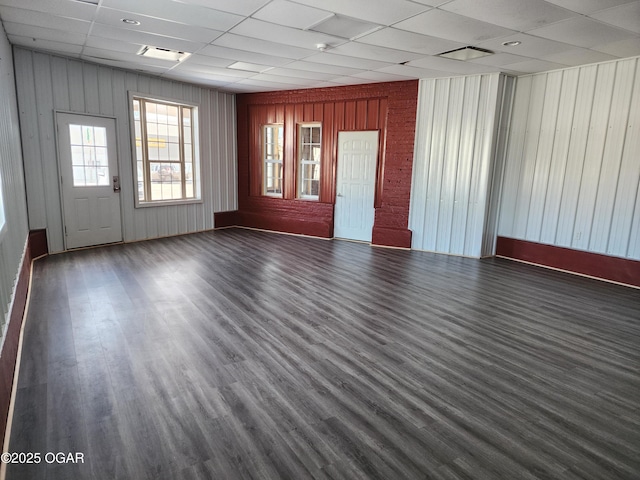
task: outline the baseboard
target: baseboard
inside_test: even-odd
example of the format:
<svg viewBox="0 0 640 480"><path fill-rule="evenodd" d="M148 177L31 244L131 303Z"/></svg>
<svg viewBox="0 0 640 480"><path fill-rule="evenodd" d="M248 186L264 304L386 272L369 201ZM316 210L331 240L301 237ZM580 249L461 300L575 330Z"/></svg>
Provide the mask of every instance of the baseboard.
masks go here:
<svg viewBox="0 0 640 480"><path fill-rule="evenodd" d="M411 245L412 231L406 228L397 228L379 227L374 225L372 233L372 244L378 246L384 246L411 249Z"/></svg>
<svg viewBox="0 0 640 480"><path fill-rule="evenodd" d="M219 212L214 213L214 226L216 229L220 228L231 227L239 225L240 219L239 212L237 210L233 211Z"/></svg>
<svg viewBox="0 0 640 480"><path fill-rule="evenodd" d="M17 280L11 306L7 316L8 320L0 357L0 427L7 437L6 430L13 386L21 330L27 303L31 273L31 265L33 260L47 253L46 230L37 230L30 233L27 239L23 258L17 274Z"/></svg>
<svg viewBox="0 0 640 480"><path fill-rule="evenodd" d="M640 261L633 260L550 245L504 237L497 237L496 255L569 272L636 287L640 287Z"/></svg>

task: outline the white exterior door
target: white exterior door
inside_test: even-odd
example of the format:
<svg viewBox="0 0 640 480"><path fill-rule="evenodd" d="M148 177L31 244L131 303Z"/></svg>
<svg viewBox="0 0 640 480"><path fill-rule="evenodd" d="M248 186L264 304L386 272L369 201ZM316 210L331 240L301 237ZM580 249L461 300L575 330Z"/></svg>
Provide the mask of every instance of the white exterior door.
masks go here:
<svg viewBox="0 0 640 480"><path fill-rule="evenodd" d="M334 237L371 242L372 238L372 230L374 222L374 203L378 142L378 131L355 131L351 132L338 132L338 157L336 195L334 222Z"/></svg>
<svg viewBox="0 0 640 480"><path fill-rule="evenodd" d="M117 163L116 128L114 119L62 113L56 113L58 145L65 232L65 244L67 249L118 242L122 240L122 229L119 192L120 188Z"/></svg>

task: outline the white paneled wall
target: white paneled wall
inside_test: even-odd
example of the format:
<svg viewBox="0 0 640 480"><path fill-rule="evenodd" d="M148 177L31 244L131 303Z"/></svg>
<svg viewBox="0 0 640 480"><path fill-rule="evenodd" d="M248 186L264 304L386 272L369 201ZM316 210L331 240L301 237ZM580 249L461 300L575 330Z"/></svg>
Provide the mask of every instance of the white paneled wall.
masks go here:
<svg viewBox="0 0 640 480"><path fill-rule="evenodd" d="M633 259L640 259L640 63L638 58L623 60L520 77L517 82L504 180L498 235Z"/></svg>
<svg viewBox="0 0 640 480"><path fill-rule="evenodd" d="M5 217L5 225L0 231L0 325L3 340L6 329L7 313L12 300L28 236L28 224L20 137L19 124L11 46L0 23L0 178Z"/></svg>
<svg viewBox="0 0 640 480"><path fill-rule="evenodd" d="M515 78L497 74L437 79L425 79L420 81L409 227L412 231L412 248L422 250L476 257L492 255L494 250L497 210L506 136L506 127Z"/></svg>
<svg viewBox="0 0 640 480"><path fill-rule="evenodd" d="M205 88L19 48L14 50L25 163L29 223L32 229L46 228L51 253L64 250L63 230L54 129L54 111L66 111L115 117L118 131L119 170L122 188L121 195L124 235L125 242L206 230L214 227L214 212L237 210L237 161L235 135L235 96ZM203 182L203 202L199 204L134 208L135 192L129 121L129 90L199 104L201 163Z"/></svg>

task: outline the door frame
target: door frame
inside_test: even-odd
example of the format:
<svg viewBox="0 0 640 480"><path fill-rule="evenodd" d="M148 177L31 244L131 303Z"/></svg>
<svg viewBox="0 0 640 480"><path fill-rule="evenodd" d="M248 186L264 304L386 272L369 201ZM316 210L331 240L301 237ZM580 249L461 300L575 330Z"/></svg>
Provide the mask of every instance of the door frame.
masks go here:
<svg viewBox="0 0 640 480"><path fill-rule="evenodd" d="M335 232L336 214L335 209L337 201L339 169L339 156L340 144L339 139L340 133L377 132L378 136L376 150L375 174L373 202L372 206L374 210L374 219L372 229L375 227L375 212L379 206L382 187L380 183L383 177L382 170L384 167L384 143L386 140L386 130L378 128L373 128L369 129L341 129L336 131L334 155L335 161L333 165L334 171L333 199L332 234L332 238L340 238L335 236ZM359 240L342 239L342 240L359 242Z"/></svg>
<svg viewBox="0 0 640 480"><path fill-rule="evenodd" d="M124 243L125 235L125 229L123 203L122 199L124 187L120 173L122 170L120 150L120 144L118 132L118 121L117 117L112 115L96 114L57 109L53 110L54 133L56 148L56 155L57 177L61 215L61 224L63 232L63 239L64 251L68 251L67 240L67 235L64 233L66 228L66 218L64 202L62 179L62 168L60 150L61 147L59 139L58 128L58 114L65 114L81 116L92 118L99 118L110 119L114 121L115 129L115 145L117 172L120 179L120 223L122 235L122 240L114 243ZM94 248L92 246L74 248L74 250L85 248Z"/></svg>

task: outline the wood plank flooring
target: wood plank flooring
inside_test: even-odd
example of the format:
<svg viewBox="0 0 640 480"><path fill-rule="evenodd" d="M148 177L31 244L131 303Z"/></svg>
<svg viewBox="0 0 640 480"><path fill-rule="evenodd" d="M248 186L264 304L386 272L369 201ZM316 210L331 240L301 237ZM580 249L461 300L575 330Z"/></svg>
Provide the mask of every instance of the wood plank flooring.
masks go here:
<svg viewBox="0 0 640 480"><path fill-rule="evenodd" d="M190 479L525 479L640 479L640 291L499 259L477 260L371 247L366 245L233 229L52 256L36 262L10 446L12 452L83 452L85 464L8 465L8 480L49 479Z"/></svg>

